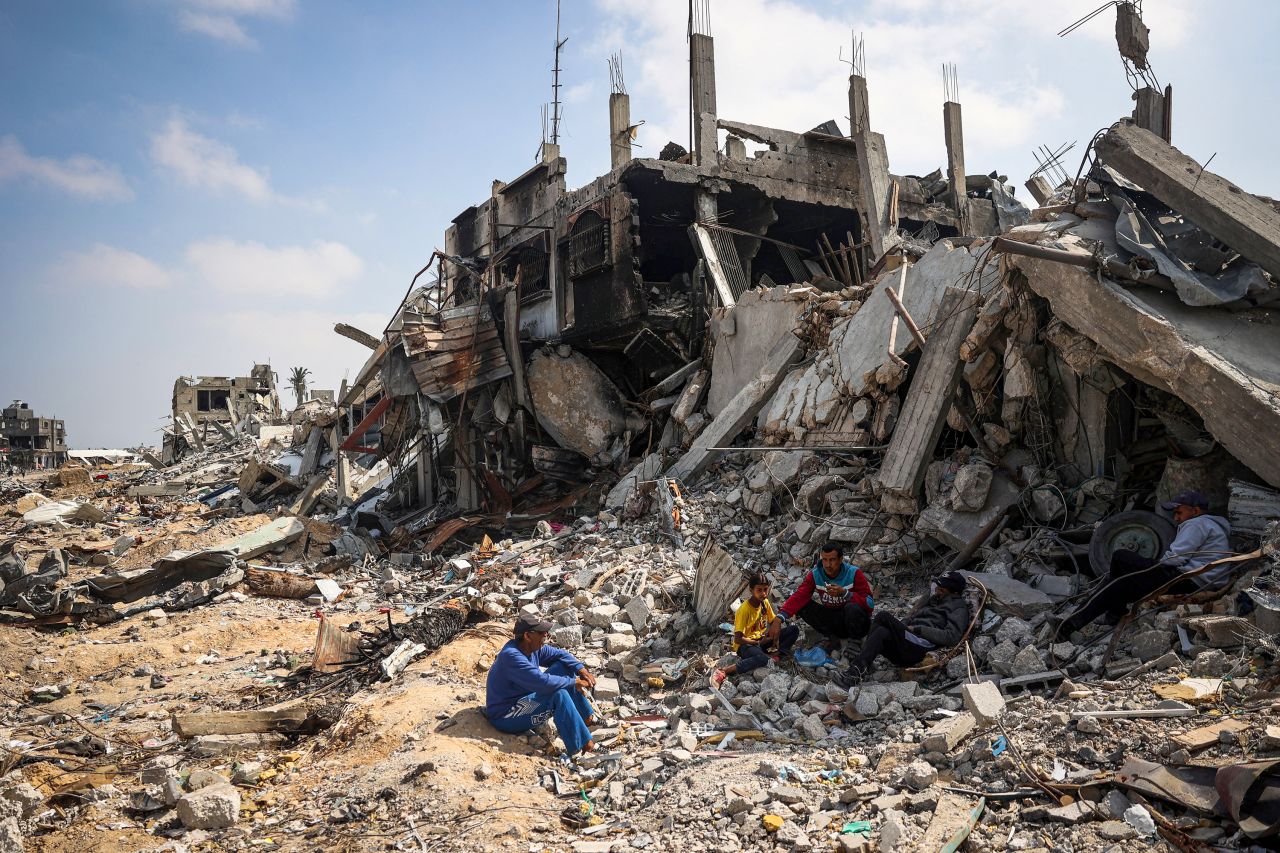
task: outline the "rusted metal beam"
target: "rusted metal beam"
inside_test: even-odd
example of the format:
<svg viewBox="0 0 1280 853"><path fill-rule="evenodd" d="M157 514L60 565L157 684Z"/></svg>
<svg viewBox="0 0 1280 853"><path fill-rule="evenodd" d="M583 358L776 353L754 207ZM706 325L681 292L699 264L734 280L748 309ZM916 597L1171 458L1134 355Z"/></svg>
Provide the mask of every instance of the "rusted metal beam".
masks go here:
<svg viewBox="0 0 1280 853"><path fill-rule="evenodd" d="M389 408L392 400L390 396L384 396L355 428L342 444L340 450L345 451L374 452L374 449L358 446L357 442Z"/></svg>

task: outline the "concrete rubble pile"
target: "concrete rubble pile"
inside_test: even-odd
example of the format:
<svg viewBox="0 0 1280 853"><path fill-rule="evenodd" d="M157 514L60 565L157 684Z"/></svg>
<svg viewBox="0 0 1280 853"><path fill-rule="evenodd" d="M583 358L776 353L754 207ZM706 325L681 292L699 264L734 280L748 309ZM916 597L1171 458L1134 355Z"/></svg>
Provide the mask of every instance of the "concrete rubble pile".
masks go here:
<svg viewBox="0 0 1280 853"><path fill-rule="evenodd" d="M412 287L380 337L338 325L371 351L350 385L282 414L269 367L246 378L180 379L162 452L68 476L0 480L0 618L23 638L2 648L10 675L0 721L0 851L23 850L95 825L122 849L267 849L756 850L1262 850L1280 834L1280 726L1280 468L1271 438L1280 431L1279 208L1190 162L1168 142L1168 118L1144 87L1134 115L1099 134L1079 177L1027 182L1040 207L1028 212L999 173L966 175L958 102L944 104L948 167L926 177L890 175L883 137L871 131L863 76L850 77L850 136L830 121L801 134L718 117L711 37L690 33L693 152L672 143L658 160L632 160L626 93L610 96L612 172L570 191L558 148L547 143L538 164L455 218L431 264L435 279ZM909 671L880 664L848 689L833 678L857 653L856 641L815 667L788 657L718 685L710 674L731 663L731 618L752 572L769 576L776 601L798 587L828 542L869 575L877 609L903 615L947 568L966 574L973 622L961 645ZM1117 625L1056 631L1121 547L1157 558L1176 533L1161 504L1192 488L1230 520L1237 559L1229 588L1141 607ZM597 673L595 750L569 760L551 722L523 735L500 735L482 716L485 675L522 612L551 620L551 640ZM1145 29L1132 4L1119 3L1116 34L1126 63L1145 62ZM797 650L823 640L805 626Z"/></svg>

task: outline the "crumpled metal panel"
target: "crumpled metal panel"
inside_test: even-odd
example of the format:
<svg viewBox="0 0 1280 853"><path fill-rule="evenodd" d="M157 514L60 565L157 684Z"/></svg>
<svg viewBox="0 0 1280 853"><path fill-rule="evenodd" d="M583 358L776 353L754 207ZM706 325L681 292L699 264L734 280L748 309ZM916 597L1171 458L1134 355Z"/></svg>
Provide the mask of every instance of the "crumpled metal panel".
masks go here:
<svg viewBox="0 0 1280 853"><path fill-rule="evenodd" d="M508 359L491 313L484 304L474 304L429 315L406 312L400 335L404 351L409 358L414 376L423 394L439 403L446 402L469 390L512 375Z"/></svg>

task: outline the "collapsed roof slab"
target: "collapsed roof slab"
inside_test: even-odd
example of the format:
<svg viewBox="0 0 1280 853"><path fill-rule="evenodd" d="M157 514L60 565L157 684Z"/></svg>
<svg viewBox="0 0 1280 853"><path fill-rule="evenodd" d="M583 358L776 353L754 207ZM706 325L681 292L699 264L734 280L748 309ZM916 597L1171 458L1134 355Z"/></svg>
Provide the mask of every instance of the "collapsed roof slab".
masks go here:
<svg viewBox="0 0 1280 853"><path fill-rule="evenodd" d="M1022 272L1033 292L1046 299L1057 317L1099 345L1108 359L1136 378L1177 396L1200 413L1208 430L1225 448L1273 486L1280 486L1280 455L1276 455L1274 437L1280 433L1280 322L1273 314L1242 314L1184 306L1174 294L1148 289L1126 289L1076 266L1022 256L1008 256L1008 262Z"/></svg>

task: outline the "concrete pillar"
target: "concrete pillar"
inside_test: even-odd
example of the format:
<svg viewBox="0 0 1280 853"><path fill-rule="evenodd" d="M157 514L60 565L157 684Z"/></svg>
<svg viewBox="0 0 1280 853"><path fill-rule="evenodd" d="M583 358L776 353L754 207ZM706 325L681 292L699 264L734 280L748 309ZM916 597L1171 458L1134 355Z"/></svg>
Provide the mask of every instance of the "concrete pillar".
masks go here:
<svg viewBox="0 0 1280 853"><path fill-rule="evenodd" d="M726 141L726 155L730 160L744 161L747 159L747 155L745 143L741 138L730 135Z"/></svg>
<svg viewBox="0 0 1280 853"><path fill-rule="evenodd" d="M944 103L944 131L947 155L948 174L951 191L951 201L961 223L961 233L967 233L967 203L961 106L958 102L948 101Z"/></svg>
<svg viewBox="0 0 1280 853"><path fill-rule="evenodd" d="M869 241L871 256L869 263L873 263L884 254L888 237L897 226L896 221L889 222L889 209L893 183L890 176L885 141L882 134L865 131L854 135L855 149L859 170L859 193L861 200L860 212L864 234Z"/></svg>
<svg viewBox="0 0 1280 853"><path fill-rule="evenodd" d="M695 162L699 166L713 162L717 152L716 133L716 119L717 115L714 49L713 37L696 33L691 35L690 42L691 105Z"/></svg>
<svg viewBox="0 0 1280 853"><path fill-rule="evenodd" d="M629 95L622 93L611 93L609 99L610 141L611 168L616 169L628 163L632 159L630 131Z"/></svg>
<svg viewBox="0 0 1280 853"><path fill-rule="evenodd" d="M851 75L849 79L849 105L851 125L851 135L856 136L860 133L869 132L871 128L869 116L869 105L867 83L866 78L858 75Z"/></svg>
<svg viewBox="0 0 1280 853"><path fill-rule="evenodd" d="M1152 87L1143 87L1135 92L1133 96L1135 103L1133 114L1134 121L1140 127L1158 135L1168 143L1172 138L1166 125L1166 102L1165 95Z"/></svg>

